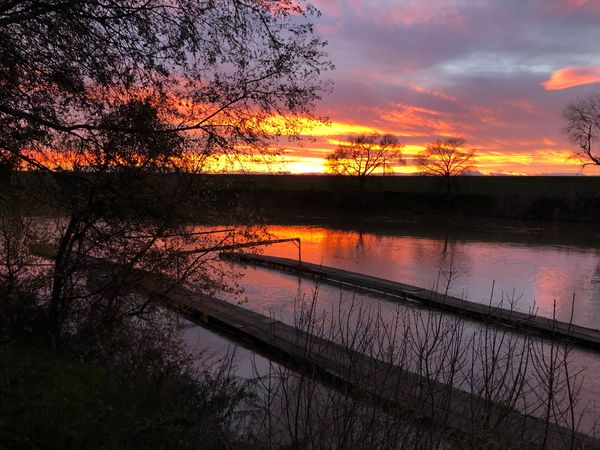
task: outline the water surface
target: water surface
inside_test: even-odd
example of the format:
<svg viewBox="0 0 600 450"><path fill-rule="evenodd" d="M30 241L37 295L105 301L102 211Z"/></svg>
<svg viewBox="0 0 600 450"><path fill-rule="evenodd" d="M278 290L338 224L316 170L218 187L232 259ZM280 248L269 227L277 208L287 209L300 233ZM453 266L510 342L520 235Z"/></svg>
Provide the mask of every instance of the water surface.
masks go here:
<svg viewBox="0 0 600 450"><path fill-rule="evenodd" d="M573 322L597 329L600 325L600 241L589 227L542 228L524 227L520 228L514 224L489 224L487 229L480 222L472 226L452 227L411 224L399 224L395 226L371 224L365 230L325 225L273 225L268 229L276 238L301 237L302 260L340 268L427 288L434 288L476 302L511 305L522 311L535 310L541 315L569 321L573 307ZM264 249L265 254L298 259L298 250L293 244L277 244Z"/></svg>
<svg viewBox="0 0 600 450"><path fill-rule="evenodd" d="M599 242L592 227L554 226L550 228L512 223L467 222L452 224L411 221L395 223L372 221L366 225L349 221L345 223L274 225L267 227L273 238L301 237L301 260L349 270L442 291L474 301L498 303L524 311L535 309L539 314L569 321L573 305L573 322L597 329L600 315L600 253ZM291 324L297 324L306 312L306 305L315 299L313 315L326 318L331 325L355 327L355 317L350 317L349 311L364 308L377 315L382 327L396 323L402 328L418 329L418 323L395 322L399 310L404 319L423 307L413 304L397 305L373 295L362 294L276 271L252 267L241 268L243 278L239 281L244 290L242 295L220 295L230 301L239 302L245 307ZM576 409L578 414L590 409L600 401L600 358L598 353L576 349L570 356L572 370L584 377L580 393L580 403ZM297 259L299 251L291 242L266 247L263 253ZM479 332L481 325L472 321L465 321L464 340ZM242 357L239 361L243 372L249 373L248 358ZM457 386L469 391L468 386L459 382ZM446 317L451 315L435 312L436 317ZM583 422L590 426L592 419L587 417ZM510 342L516 346L521 341L517 339Z"/></svg>

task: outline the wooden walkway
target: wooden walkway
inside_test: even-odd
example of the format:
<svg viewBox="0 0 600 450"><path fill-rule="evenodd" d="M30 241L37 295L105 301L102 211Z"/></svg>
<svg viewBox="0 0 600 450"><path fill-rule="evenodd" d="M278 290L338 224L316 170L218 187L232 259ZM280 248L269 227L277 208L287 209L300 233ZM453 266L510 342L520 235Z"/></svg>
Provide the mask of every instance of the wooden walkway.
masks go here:
<svg viewBox="0 0 600 450"><path fill-rule="evenodd" d="M326 339L241 307L175 284L168 277L133 268L128 274L130 288L182 314L196 322L224 332L265 352L278 355L279 359L301 367L348 392L387 408L398 408L409 420L431 428L435 433L446 429L459 442L470 442L470 448L516 448L540 448L546 436L546 449L600 449L600 441L516 411L508 405L486 401L479 397L416 374L382 360L353 350ZM106 275L111 265L118 270L117 265L98 260L97 270L99 275Z"/></svg>
<svg viewBox="0 0 600 450"><path fill-rule="evenodd" d="M447 439L469 448L575 449L579 450L600 449L600 440L520 412L505 403L496 403L417 374L385 361L377 355L371 356L228 302L189 289L160 274L139 269L125 268L128 288L186 316L195 322L221 331L266 353L278 355L278 359L302 368L352 395L369 401L384 408L394 408L418 426L426 426L434 433L447 433ZM90 264L88 268L90 277L121 277L124 266L104 260L88 257Z"/></svg>
<svg viewBox="0 0 600 450"><path fill-rule="evenodd" d="M432 308L470 317L478 320L497 323L517 329L536 333L544 336L568 341L578 345L587 347L596 351L600 351L600 330L588 328L535 315L469 301L435 292L414 286L335 268L279 257L244 254L228 254L223 257L246 263L284 271L321 280L339 285L348 286L377 293L392 301L415 301Z"/></svg>

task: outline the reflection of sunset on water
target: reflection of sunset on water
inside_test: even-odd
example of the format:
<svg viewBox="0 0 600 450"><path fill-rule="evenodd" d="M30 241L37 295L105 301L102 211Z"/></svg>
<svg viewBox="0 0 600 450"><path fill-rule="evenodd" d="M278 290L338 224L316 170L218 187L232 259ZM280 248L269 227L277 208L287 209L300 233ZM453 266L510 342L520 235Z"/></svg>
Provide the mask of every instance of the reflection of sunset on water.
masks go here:
<svg viewBox="0 0 600 450"><path fill-rule="evenodd" d="M517 309L529 312L534 306L540 315L551 317L555 299L557 316L562 320L569 320L573 293L576 297L574 316L575 322L586 326L597 327L596 319L600 314L600 305L594 299L600 297L600 286L591 282L600 264L600 250L593 248L560 247L532 242L523 243L502 241L457 240L452 233L439 230L423 235L399 229L392 233L362 232L319 226L277 226L269 226L269 231L277 238L300 237L302 244L302 257L304 261L335 267L410 284L428 289L437 286L437 291L444 291L451 272L449 293L472 301L488 303L494 290L492 304L501 304L508 308L513 301ZM278 244L264 248L264 254L298 259L298 249L290 244Z"/></svg>
<svg viewBox="0 0 600 450"><path fill-rule="evenodd" d="M600 285L589 280L600 279L600 249L597 242L576 240L574 245L557 244L578 234L578 230L557 226L551 230L535 227L527 228L508 224L467 222L464 229L416 220L386 224L372 219L362 232L357 218L347 217L341 227L329 225L298 226L272 225L267 228L274 238L301 238L303 260L398 281L426 288L437 286L438 291L445 292L445 274L453 273L449 294L488 304L493 287L492 304L527 311L535 304L540 315L551 317L555 298L557 319L569 321L572 295L576 292L574 323L597 329L596 317L600 314ZM244 307L288 324L296 324L304 318L303 313L310 309L326 331L340 323L351 329L360 321L348 311L361 311L368 316L377 318L377 326L383 328L393 323L399 330L419 328L425 308L415 302L392 302L374 293L367 293L313 279L300 277L293 273L249 265L240 269L244 275L240 281L246 291L241 297L227 296L230 301L243 301ZM596 353L574 348L569 355L573 363L585 373L585 382L580 389L584 402L579 407L583 408L600 397L599 363ZM433 310L432 315L445 321L462 320L468 341L472 333L483 330L480 322ZM290 242L263 247L262 253L296 259L299 251ZM393 337L401 344L406 336L401 332ZM500 329L507 334L502 340L516 332L507 328ZM332 339L345 339L336 334ZM478 357L467 351L465 355Z"/></svg>

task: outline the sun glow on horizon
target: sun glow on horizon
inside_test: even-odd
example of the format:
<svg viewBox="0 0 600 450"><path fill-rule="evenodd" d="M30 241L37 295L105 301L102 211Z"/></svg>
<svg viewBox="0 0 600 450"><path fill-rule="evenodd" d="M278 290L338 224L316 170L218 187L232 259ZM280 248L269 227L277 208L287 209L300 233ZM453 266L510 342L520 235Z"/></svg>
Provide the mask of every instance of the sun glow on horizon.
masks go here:
<svg viewBox="0 0 600 450"><path fill-rule="evenodd" d="M386 174L409 175L419 173L416 163L418 155L430 143L446 135L445 131L455 127L444 118L437 122L442 115L424 108L408 109L409 113L398 118L393 115L383 115L388 119L394 119L378 125L378 116L364 124L342 120L324 121L303 117L286 118L273 116L265 118L261 123L262 131L274 137L273 146L264 154L251 148L241 148L228 154L216 154L196 160L192 157L182 158L179 163L190 170L208 173L256 173L325 174L327 170L326 157L339 146L347 143L350 136L357 134L382 134L386 132L397 137L402 147L402 163L386 164ZM549 134L544 137L525 141L517 139L494 139L480 143L473 137L467 136L466 148L477 150L472 173L483 175L503 175L582 174L581 162L573 156L573 150L562 146L554 135ZM61 170L70 170L78 167L88 171L85 155L67 151L53 152L48 151L41 152L42 157L38 159L52 169ZM438 124L437 132L423 133L411 132L423 124L421 114ZM591 167L585 170L585 174L595 175L600 173L600 168ZM281 132L286 129L291 132L292 139L288 140L286 134ZM379 176L385 171L381 168L374 173Z"/></svg>

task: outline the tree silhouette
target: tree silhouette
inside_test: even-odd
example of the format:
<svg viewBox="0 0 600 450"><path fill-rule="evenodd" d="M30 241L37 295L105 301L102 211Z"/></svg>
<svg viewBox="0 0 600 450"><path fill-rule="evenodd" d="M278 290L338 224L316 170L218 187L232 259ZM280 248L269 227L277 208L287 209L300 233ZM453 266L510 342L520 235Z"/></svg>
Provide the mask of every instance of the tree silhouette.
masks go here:
<svg viewBox="0 0 600 450"><path fill-rule="evenodd" d="M580 148L574 155L581 161L583 167L590 165L600 165L600 94L593 94L584 99L580 99L568 105L564 111L563 116L567 122L566 133L570 141Z"/></svg>
<svg viewBox="0 0 600 450"><path fill-rule="evenodd" d="M147 304L134 301L126 286L136 267L177 275L178 281L195 280L201 288L220 286L207 269L206 255L187 255L182 250L195 241L187 224L200 219L214 221L205 188L191 175L202 171L210 157L224 155L234 159L267 151L280 134L297 132L295 118L313 117L314 103L329 86L319 75L331 66L323 51L324 42L314 35L310 17L318 13L309 3L288 1L192 0L51 0L17 0L0 3L0 161L11 161L12 166L37 172L53 206L66 219L57 221L58 233L46 235L55 250L49 275L48 301L39 304L47 309L51 336L54 341L68 330L88 328L87 336L148 310ZM102 277L91 279L92 259L100 257L117 264Z"/></svg>
<svg viewBox="0 0 600 450"><path fill-rule="evenodd" d="M452 177L462 175L473 168L472 163L476 155L476 150L462 150L466 140L459 138L447 138L444 140L438 140L431 144L427 145L426 149L419 154L417 160L417 167L422 174L442 177L444 179L447 193L451 193L451 183Z"/></svg>
<svg viewBox="0 0 600 450"><path fill-rule="evenodd" d="M362 190L368 176L372 175L377 169L381 168L383 173L390 169L390 164L397 163L402 161L402 146L393 135L386 134L381 136L376 134L368 135L364 135L353 136L348 138L348 142L338 146L336 150L327 157L327 168L328 172L338 175L346 175L356 177Z"/></svg>

